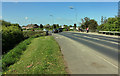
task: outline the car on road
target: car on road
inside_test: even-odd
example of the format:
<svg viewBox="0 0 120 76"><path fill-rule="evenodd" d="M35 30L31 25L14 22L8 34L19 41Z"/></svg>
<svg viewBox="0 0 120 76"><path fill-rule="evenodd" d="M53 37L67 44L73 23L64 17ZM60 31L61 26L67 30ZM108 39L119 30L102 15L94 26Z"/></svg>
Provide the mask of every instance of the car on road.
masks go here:
<svg viewBox="0 0 120 76"><path fill-rule="evenodd" d="M62 28L57 28L59 29L53 29L52 33L58 33L63 31Z"/></svg>
<svg viewBox="0 0 120 76"><path fill-rule="evenodd" d="M58 29L53 29L52 33L58 33Z"/></svg>
<svg viewBox="0 0 120 76"><path fill-rule="evenodd" d="M62 28L58 28L58 30L57 28L58 32L62 32Z"/></svg>

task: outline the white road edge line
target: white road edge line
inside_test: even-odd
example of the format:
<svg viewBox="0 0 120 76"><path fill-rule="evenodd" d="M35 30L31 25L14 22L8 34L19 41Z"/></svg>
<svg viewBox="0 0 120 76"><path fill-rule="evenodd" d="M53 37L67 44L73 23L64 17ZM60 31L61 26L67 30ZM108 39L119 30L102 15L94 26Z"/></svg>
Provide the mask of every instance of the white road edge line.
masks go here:
<svg viewBox="0 0 120 76"><path fill-rule="evenodd" d="M104 58L95 54L93 55L95 55L102 59L116 68L117 68L119 67L115 65L110 62ZM76 38L78 38L77 36ZM80 37L79 39L81 39ZM74 36L73 35L73 37L74 37ZM97 45L98 45L98 44L97 43Z"/></svg>
<svg viewBox="0 0 120 76"><path fill-rule="evenodd" d="M86 36L82 36L85 37L97 40L103 41L111 43L118 44L117 42L108 41L99 39L100 38L94 38ZM73 34L79 36L81 35Z"/></svg>
<svg viewBox="0 0 120 76"><path fill-rule="evenodd" d="M101 59L102 59L113 66L118 69L118 66L115 65L104 58L98 55L94 54L95 55Z"/></svg>
<svg viewBox="0 0 120 76"><path fill-rule="evenodd" d="M72 36L72 37L80 39L94 44L104 47L109 49L116 50L118 53L118 49L107 46L108 45L105 46L101 44L95 43L95 42L84 39L77 37Z"/></svg>
<svg viewBox="0 0 120 76"><path fill-rule="evenodd" d="M115 65L104 58L96 54L91 53L94 55L95 55L109 64L118 69L118 67L119 66ZM65 36L60 35L63 37Z"/></svg>

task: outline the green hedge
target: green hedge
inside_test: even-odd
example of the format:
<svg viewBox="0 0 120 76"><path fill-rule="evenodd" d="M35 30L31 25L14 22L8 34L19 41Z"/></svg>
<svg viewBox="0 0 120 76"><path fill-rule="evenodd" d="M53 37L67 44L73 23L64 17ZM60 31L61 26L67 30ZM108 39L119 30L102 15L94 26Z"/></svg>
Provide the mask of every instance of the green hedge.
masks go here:
<svg viewBox="0 0 120 76"><path fill-rule="evenodd" d="M24 31L23 34L25 39L28 38L32 37L36 35L44 35L46 34L42 31L37 32L33 31Z"/></svg>
<svg viewBox="0 0 120 76"><path fill-rule="evenodd" d="M43 33L45 32L36 32L30 31L32 32L24 32L24 36L30 37L29 38L21 42L14 48L4 55L3 54L2 61L2 67L3 71L6 71L8 67L18 61L20 57L24 50L25 51L27 47L27 45L29 45L30 44L32 39L35 38L39 37L46 34ZM42 33L44 34L41 34Z"/></svg>
<svg viewBox="0 0 120 76"><path fill-rule="evenodd" d="M28 38L30 39L25 39L27 40L23 41L17 45L14 49L10 50L9 52L2 56L2 69L3 71L7 70L8 67L18 61L20 57L24 50L25 51L27 47L27 45L28 45L32 42L30 41L34 38Z"/></svg>
<svg viewBox="0 0 120 76"><path fill-rule="evenodd" d="M15 26L9 26L7 27L3 26L2 29L2 54L4 54L8 52L8 50L12 49L13 47L24 39L23 33L19 27Z"/></svg>

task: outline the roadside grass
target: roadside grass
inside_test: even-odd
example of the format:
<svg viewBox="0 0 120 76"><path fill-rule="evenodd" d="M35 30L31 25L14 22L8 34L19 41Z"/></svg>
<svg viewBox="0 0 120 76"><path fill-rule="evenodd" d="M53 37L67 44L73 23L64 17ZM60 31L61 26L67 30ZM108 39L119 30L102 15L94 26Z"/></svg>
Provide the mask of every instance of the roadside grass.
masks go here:
<svg viewBox="0 0 120 76"><path fill-rule="evenodd" d="M2 67L2 71L4 72L5 71L9 69L7 68L11 65L12 65L18 61L19 61L21 56L26 49L29 44L30 44L32 39L42 36L44 36L45 34L42 35L41 33L32 35L30 35L32 36L27 39L21 42L17 45L14 47L16 48L14 48L7 53L3 55L2 56L2 60L0 60L0 65L2 62L2 66L1 65L0 67Z"/></svg>
<svg viewBox="0 0 120 76"><path fill-rule="evenodd" d="M14 64L10 66L6 72L3 73L6 74L67 74L66 69L64 62L59 46L52 36L44 36L36 38L35 38L32 40L30 45L28 45L28 47L24 52L19 61Z"/></svg>
<svg viewBox="0 0 120 76"><path fill-rule="evenodd" d="M21 54L22 56L23 51L25 51L27 47L27 45L28 45L32 42L30 41L34 38L31 38L27 39L18 44L15 48L9 51L9 52L2 56L2 61L0 59L0 62L2 62L2 69L4 71L6 71L10 65L14 64L15 62L19 61Z"/></svg>

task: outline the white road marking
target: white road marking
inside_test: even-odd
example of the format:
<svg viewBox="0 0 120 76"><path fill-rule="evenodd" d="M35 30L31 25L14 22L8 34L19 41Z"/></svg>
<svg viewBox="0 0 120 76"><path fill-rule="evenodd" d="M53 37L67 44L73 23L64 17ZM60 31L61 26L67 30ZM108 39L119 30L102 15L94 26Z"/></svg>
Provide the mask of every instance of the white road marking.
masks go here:
<svg viewBox="0 0 120 76"><path fill-rule="evenodd" d="M89 37L87 36L82 36L85 37L97 40L103 41L111 43L118 44L117 42L110 41L102 40L98 38ZM81 35L73 34L79 36Z"/></svg>
<svg viewBox="0 0 120 76"><path fill-rule="evenodd" d="M119 67L115 65L110 62L104 58L98 55L94 54L95 55L102 59L116 68L117 68ZM105 47L106 46L102 45L95 43L97 45ZM88 41L88 40L83 39L83 40ZM90 42L94 43L95 42L89 41ZM74 37L76 38L77 38L79 37ZM81 39L83 38L78 38ZM75 36L71 36L73 37ZM111 49L113 49L112 47ZM110 47L109 46L109 48L110 48ZM115 49L114 48L114 50L115 50Z"/></svg>
<svg viewBox="0 0 120 76"><path fill-rule="evenodd" d="M106 59L94 53L91 53L94 55L98 57L106 62L114 67L118 69L118 66L112 63ZM77 38L79 37L74 37L76 38ZM73 37L75 36L71 36ZM80 37L79 39L81 39ZM84 40L85 40L85 39L84 38Z"/></svg>
<svg viewBox="0 0 120 76"><path fill-rule="evenodd" d="M94 54L95 55L101 59L102 59L113 66L118 69L118 67L119 66L115 65L104 58L98 55Z"/></svg>
<svg viewBox="0 0 120 76"><path fill-rule="evenodd" d="M101 34L96 33L92 33L80 32L76 32L76 33L80 33L84 34L82 33L87 34L100 36L111 37L116 38L120 37L120 36L111 35Z"/></svg>
<svg viewBox="0 0 120 76"><path fill-rule="evenodd" d="M118 51L118 49L117 48L113 48L106 45L107 46L100 44L96 43L92 41L81 38L72 36L72 37L83 40L94 44L100 46L110 49L115 50L117 53Z"/></svg>

